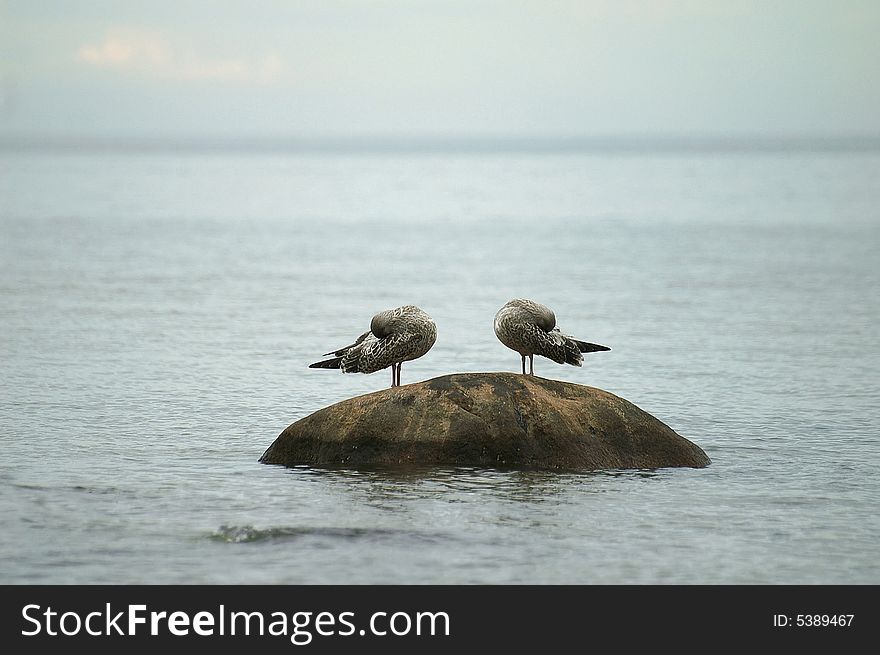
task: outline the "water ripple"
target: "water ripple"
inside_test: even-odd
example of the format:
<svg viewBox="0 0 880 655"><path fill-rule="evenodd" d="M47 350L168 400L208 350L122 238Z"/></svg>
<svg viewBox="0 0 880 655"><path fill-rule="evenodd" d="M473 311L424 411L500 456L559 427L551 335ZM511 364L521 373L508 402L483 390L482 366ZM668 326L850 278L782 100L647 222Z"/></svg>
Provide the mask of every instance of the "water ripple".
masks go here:
<svg viewBox="0 0 880 655"><path fill-rule="evenodd" d="M366 540L378 540L397 537L414 538L424 541L437 541L438 535L434 535L399 529L351 527L293 527L283 526L263 528L257 528L251 525L222 525L218 530L207 535L208 540L225 543L243 543L291 541L314 537L345 541Z"/></svg>

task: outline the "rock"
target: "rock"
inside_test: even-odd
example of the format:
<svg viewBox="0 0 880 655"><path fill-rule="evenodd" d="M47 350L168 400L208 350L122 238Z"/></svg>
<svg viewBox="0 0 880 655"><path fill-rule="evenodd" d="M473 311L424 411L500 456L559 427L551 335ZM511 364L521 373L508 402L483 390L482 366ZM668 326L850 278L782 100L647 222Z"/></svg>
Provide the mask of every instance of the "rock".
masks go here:
<svg viewBox="0 0 880 655"><path fill-rule="evenodd" d="M583 470L617 468L704 467L711 463L704 451L637 406L606 391L577 384L512 373L466 373L445 376L352 398L315 412L289 425L259 459L266 464L356 467L395 464Z"/></svg>

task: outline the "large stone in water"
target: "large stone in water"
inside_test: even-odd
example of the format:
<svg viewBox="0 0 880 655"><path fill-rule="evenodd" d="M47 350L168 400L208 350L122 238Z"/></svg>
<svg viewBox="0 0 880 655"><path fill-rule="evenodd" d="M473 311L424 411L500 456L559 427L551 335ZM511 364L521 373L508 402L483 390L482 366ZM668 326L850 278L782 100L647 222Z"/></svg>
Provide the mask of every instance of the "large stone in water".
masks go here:
<svg viewBox="0 0 880 655"><path fill-rule="evenodd" d="M466 373L455 374L355 397L317 411L288 426L262 455L260 462L289 466L362 467L398 464L576 470L682 467L706 467L711 461L702 449L656 418L626 400L598 388L512 373Z"/></svg>

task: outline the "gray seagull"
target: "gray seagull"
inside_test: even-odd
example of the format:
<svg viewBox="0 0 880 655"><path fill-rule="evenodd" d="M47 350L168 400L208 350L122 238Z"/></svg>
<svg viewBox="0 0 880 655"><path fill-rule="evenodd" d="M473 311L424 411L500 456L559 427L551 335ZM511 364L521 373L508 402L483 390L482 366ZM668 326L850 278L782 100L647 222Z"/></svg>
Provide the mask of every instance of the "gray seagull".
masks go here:
<svg viewBox="0 0 880 655"><path fill-rule="evenodd" d="M392 387L400 386L400 371L403 362L416 359L426 354L435 343L437 331L435 322L429 315L418 307L413 305L407 305L377 313L371 320L370 330L360 335L353 344L325 354L334 356L330 359L310 364L309 368L341 369L343 373L353 373L357 372L369 374L388 367L392 369Z"/></svg>
<svg viewBox="0 0 880 655"><path fill-rule="evenodd" d="M534 375L533 362L534 355L541 355L561 364L582 365L583 353L602 351L610 351L609 347L582 341L562 333L556 325L556 318L554 312L542 304L527 299L514 299L505 304L497 313L494 320L494 331L499 340L507 347L518 352L522 359L522 373L526 374L525 357L529 357L529 374Z"/></svg>

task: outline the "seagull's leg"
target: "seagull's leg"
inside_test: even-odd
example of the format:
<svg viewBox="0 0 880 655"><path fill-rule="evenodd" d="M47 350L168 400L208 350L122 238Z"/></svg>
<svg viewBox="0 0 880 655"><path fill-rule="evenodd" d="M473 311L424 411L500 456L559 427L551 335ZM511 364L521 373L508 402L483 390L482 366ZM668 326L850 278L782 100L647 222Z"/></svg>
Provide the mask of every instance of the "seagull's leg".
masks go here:
<svg viewBox="0 0 880 655"><path fill-rule="evenodd" d="M525 375L526 373L526 362L525 364L526 357L525 355L521 355L522 365L522 374Z"/></svg>
<svg viewBox="0 0 880 655"><path fill-rule="evenodd" d="M396 380L397 386L401 386L401 372L402 362L400 362L396 364Z"/></svg>
<svg viewBox="0 0 880 655"><path fill-rule="evenodd" d="M391 386L392 388L396 386L396 364L392 364L391 366L392 374L392 382Z"/></svg>
<svg viewBox="0 0 880 655"><path fill-rule="evenodd" d="M530 366L529 367L529 374L533 376L534 376L533 363L534 354L530 354L529 357Z"/></svg>

